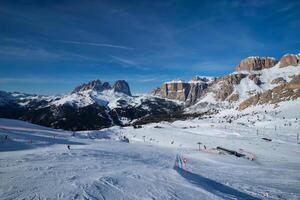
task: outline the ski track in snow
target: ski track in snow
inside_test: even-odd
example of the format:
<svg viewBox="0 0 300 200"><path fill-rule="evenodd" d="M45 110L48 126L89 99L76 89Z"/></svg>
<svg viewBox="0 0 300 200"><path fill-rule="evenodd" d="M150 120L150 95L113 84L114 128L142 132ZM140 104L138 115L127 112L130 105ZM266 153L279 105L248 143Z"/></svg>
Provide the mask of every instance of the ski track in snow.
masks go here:
<svg viewBox="0 0 300 200"><path fill-rule="evenodd" d="M288 127L275 132L271 125L267 127L250 127L238 124L218 123L222 118L214 118L202 120L177 121L173 123L162 123L146 125L139 129L114 127L98 131L88 131L76 132L74 138L71 132L51 129L15 120L0 119L0 199L138 199L254 199L286 199L291 200L300 198L300 146L294 141L299 127ZM209 149L218 146L236 150L240 148L255 155L257 159L253 161L231 155L216 154L214 150ZM174 167L176 154L187 159L187 172L182 168ZM120 135L124 135L130 139L130 144L118 141ZM199 151L197 142L207 145L208 151ZM261 137L273 138L272 142L263 141ZM71 150L66 149L67 144L71 144ZM6 134L8 139L4 140Z"/></svg>

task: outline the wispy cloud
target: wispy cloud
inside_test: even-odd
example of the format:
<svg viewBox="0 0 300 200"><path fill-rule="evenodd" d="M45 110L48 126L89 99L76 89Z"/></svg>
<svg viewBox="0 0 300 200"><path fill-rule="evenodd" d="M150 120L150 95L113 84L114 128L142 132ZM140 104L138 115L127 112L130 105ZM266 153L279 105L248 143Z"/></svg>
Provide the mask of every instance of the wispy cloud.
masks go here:
<svg viewBox="0 0 300 200"><path fill-rule="evenodd" d="M149 70L149 68L143 66L137 62L133 60L125 58L123 58L116 56L110 56L113 60L111 61L117 63L123 66L124 67L133 67L144 70Z"/></svg>
<svg viewBox="0 0 300 200"><path fill-rule="evenodd" d="M132 77L128 76L126 80L134 82L144 83L153 82L160 82L163 78L163 80L167 79L165 75L136 75Z"/></svg>
<svg viewBox="0 0 300 200"><path fill-rule="evenodd" d="M141 83L147 83L152 82L160 84L162 82L172 79L172 76L163 74L151 74L147 75L141 74L137 74L127 75L129 74L123 75L119 74L113 75L101 75L89 74L85 74L81 79L86 82L89 81L96 79L100 79L102 81L107 81L112 83L117 80L126 80L126 81L134 83L134 82ZM130 85L130 87L134 87L134 85Z"/></svg>
<svg viewBox="0 0 300 200"><path fill-rule="evenodd" d="M22 84L71 84L75 82L75 81L71 79L67 79L49 78L45 78L47 77L40 78L33 75L32 76L20 77L0 77L0 83L3 84L17 83Z"/></svg>
<svg viewBox="0 0 300 200"><path fill-rule="evenodd" d="M79 61L77 60L84 61L82 60L97 61L104 61L99 58L97 58L76 53L64 51L60 50L61 51L54 50L56 51L51 51L47 49L40 47L30 47L10 46L0 46L0 59L11 58L15 59L32 60L74 60Z"/></svg>
<svg viewBox="0 0 300 200"><path fill-rule="evenodd" d="M124 46L111 44L103 43L86 42L74 41L58 41L60 42L69 44L82 45L93 46L104 47L113 48L122 49L133 50L136 48Z"/></svg>
<svg viewBox="0 0 300 200"><path fill-rule="evenodd" d="M43 59L45 58L56 59L60 57L58 54L50 52L44 49L40 48L28 48L22 47L6 46L2 46L0 49L0 56L3 57L25 58L35 59L36 58Z"/></svg>
<svg viewBox="0 0 300 200"><path fill-rule="evenodd" d="M117 61L121 62L121 63L129 65L138 66L139 64L135 61L127 59L121 58L116 56L112 56L110 57Z"/></svg>
<svg viewBox="0 0 300 200"><path fill-rule="evenodd" d="M277 11L279 12L286 12L294 8L296 5L295 3L291 3L289 4L288 4L282 7Z"/></svg>

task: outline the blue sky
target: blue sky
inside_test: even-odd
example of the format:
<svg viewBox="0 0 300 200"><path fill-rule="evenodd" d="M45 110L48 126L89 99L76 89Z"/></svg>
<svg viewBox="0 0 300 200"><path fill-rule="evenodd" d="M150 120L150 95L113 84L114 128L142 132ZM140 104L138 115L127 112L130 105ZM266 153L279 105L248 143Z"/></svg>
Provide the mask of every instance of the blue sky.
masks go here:
<svg viewBox="0 0 300 200"><path fill-rule="evenodd" d="M146 92L165 81L179 78L188 80L195 75L218 76L232 72L241 59L251 55L280 57L286 53L300 53L300 1L267 1L263 0L203 1L174 0L166 1L158 0L148 1L121 1L82 1L72 0L58 1L54 0L20 1L8 1L0 0L0 90L45 94L67 93L79 84L95 79L112 82L118 79L124 79L128 81L133 92Z"/></svg>

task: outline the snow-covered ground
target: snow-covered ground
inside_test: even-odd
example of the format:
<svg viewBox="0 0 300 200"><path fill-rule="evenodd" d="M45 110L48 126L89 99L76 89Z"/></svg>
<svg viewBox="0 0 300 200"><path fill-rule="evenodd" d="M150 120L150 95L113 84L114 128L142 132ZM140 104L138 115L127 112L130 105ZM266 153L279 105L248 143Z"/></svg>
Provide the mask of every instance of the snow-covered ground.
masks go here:
<svg viewBox="0 0 300 200"><path fill-rule="evenodd" d="M277 78L283 78L286 82L290 82L292 79L293 75L296 75L300 73L300 66L289 66L282 68L280 68L280 62L274 66L274 67L266 69L255 71L250 71L252 72L247 71L233 72L236 73L240 73L254 75L254 74L258 76L261 83L260 85L255 84L254 81L250 80L249 77L245 78L241 80L240 84L235 85L234 92L232 93L240 95L239 96L241 101L245 100L251 96L256 93L263 92L267 90L271 89L279 85L280 84L272 84L272 81L276 79Z"/></svg>
<svg viewBox="0 0 300 200"><path fill-rule="evenodd" d="M300 129L299 121L295 120L295 115L287 115L283 122L281 118L284 112L276 118L270 113L260 112L261 118L266 120L253 124L247 122L258 115L246 115L229 123L224 116L230 116L224 113L211 118L182 121L171 123L165 122L145 125L141 128L125 127L126 128L114 127L98 131L71 132L51 129L16 120L0 119L0 199L202 199L300 199L300 144L297 144L296 136ZM218 152L215 148L219 146L237 151L254 160ZM186 172L184 165L177 162L178 167L173 167L177 156L182 160L186 160ZM274 129L274 124L284 122L292 124ZM130 143L122 142L118 139L124 136L130 139ZM264 137L272 139L271 143L260 138ZM197 142L202 142L200 152ZM232 116L236 117L236 113L232 112ZM291 106L285 109L291 110ZM70 151L66 145L70 145ZM298 104L292 108L299 107Z"/></svg>

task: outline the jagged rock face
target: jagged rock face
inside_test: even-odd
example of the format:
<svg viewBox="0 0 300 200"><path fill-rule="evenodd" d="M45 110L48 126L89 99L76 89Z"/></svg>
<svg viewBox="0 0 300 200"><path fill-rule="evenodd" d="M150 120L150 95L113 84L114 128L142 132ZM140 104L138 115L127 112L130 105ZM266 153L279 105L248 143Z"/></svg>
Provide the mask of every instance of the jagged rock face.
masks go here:
<svg viewBox="0 0 300 200"><path fill-rule="evenodd" d="M236 71L242 71L244 70L249 71L253 71L260 70L273 67L277 62L275 58L267 57L249 57L247 58L242 60L238 66L236 67Z"/></svg>
<svg viewBox="0 0 300 200"><path fill-rule="evenodd" d="M292 65L292 66L299 65L300 63L300 54L297 55L293 54L288 54L286 55L285 55L281 58L280 63L280 67L284 67Z"/></svg>
<svg viewBox="0 0 300 200"><path fill-rule="evenodd" d="M208 82L210 82L209 78L204 77L194 76L190 82L177 81L167 82L169 83L164 83L160 89L161 96L165 98L173 99L177 100L184 101L188 104L194 104L200 97L204 95L205 91L205 90L208 86Z"/></svg>
<svg viewBox="0 0 300 200"><path fill-rule="evenodd" d="M91 89L96 91L100 91L101 93L101 91L111 89L111 87L109 83L107 82L102 83L100 80L93 80L93 81L86 83L83 84L75 88L72 92L73 93L79 92L82 91L91 90Z"/></svg>
<svg viewBox="0 0 300 200"><path fill-rule="evenodd" d="M239 84L242 79L246 77L246 75L244 74L240 74L240 73L238 74L233 74L222 77L217 80L216 85L217 83L217 88L212 91L216 94L215 95L216 99L223 101L229 96L231 95L234 90L234 85L235 85Z"/></svg>
<svg viewBox="0 0 300 200"><path fill-rule="evenodd" d="M195 76L192 78L192 82L199 82L200 81L205 82L209 82L209 79L205 77Z"/></svg>
<svg viewBox="0 0 300 200"><path fill-rule="evenodd" d="M177 81L179 82L174 82L164 83L162 86L162 97L170 99L178 100L183 101L185 101L187 96L189 92L189 84L182 81Z"/></svg>
<svg viewBox="0 0 300 200"><path fill-rule="evenodd" d="M250 74L252 75L248 75L248 78L253 81L256 85L261 85L262 83L260 79L259 80L259 75L257 74Z"/></svg>
<svg viewBox="0 0 300 200"><path fill-rule="evenodd" d="M239 95L237 94L233 94L228 97L228 101L232 103L238 101L239 99Z"/></svg>
<svg viewBox="0 0 300 200"><path fill-rule="evenodd" d="M293 89L300 90L300 74L296 75L295 75L292 80L288 83L288 88Z"/></svg>
<svg viewBox="0 0 300 200"><path fill-rule="evenodd" d="M149 93L155 96L161 96L162 92L162 89L159 87L158 87L154 89Z"/></svg>
<svg viewBox="0 0 300 200"><path fill-rule="evenodd" d="M246 75L241 73L236 73L238 74L233 74L227 75L222 77L217 80L218 82L222 81L220 82L226 82L224 83L232 85L235 84L239 84L242 79L246 77Z"/></svg>
<svg viewBox="0 0 300 200"><path fill-rule="evenodd" d="M281 84L286 83L286 81L283 77L279 77L277 78L273 80L272 80L271 84Z"/></svg>
<svg viewBox="0 0 300 200"><path fill-rule="evenodd" d="M214 92L216 99L220 100L224 100L231 95L234 89L234 85L240 84L241 79L245 78L247 75L239 73L237 74L233 74L229 75L216 79L212 79L210 80L205 77L199 77L197 76L192 78L191 82L186 83L182 81L176 81L165 83L162 86L160 91L162 95L162 97L170 99L174 99L184 101L189 105L195 104L202 97L208 92ZM236 102L239 97L233 96L231 100ZM254 80L257 84L261 83L258 77Z"/></svg>
<svg viewBox="0 0 300 200"><path fill-rule="evenodd" d="M203 96L208 85L206 83L202 83L198 82L200 83L190 83L190 87L188 95L186 101L189 104L195 104L198 99L202 96Z"/></svg>
<svg viewBox="0 0 300 200"><path fill-rule="evenodd" d="M131 96L131 92L128 84L125 80L119 80L115 82L113 86L113 90L116 92L118 92L126 94L130 96Z"/></svg>

